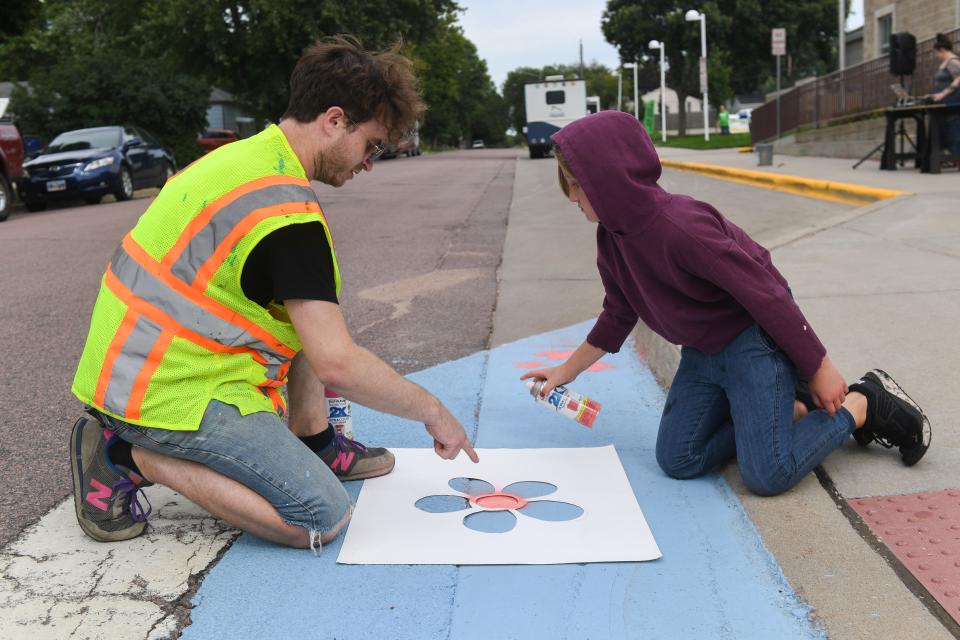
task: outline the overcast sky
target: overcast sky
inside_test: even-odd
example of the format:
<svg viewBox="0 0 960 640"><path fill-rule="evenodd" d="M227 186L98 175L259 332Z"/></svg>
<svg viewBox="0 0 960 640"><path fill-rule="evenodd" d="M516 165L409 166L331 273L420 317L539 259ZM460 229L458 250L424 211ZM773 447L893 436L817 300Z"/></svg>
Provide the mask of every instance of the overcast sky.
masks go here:
<svg viewBox="0 0 960 640"><path fill-rule="evenodd" d="M605 41L599 25L607 0L457 0L466 10L460 14L459 21L467 38L477 46L479 56L487 62L489 73L499 90L509 71L521 66L541 67L550 64L574 63L579 61L579 43L582 39L584 62L589 63L594 60L613 69L620 63L617 51ZM862 25L862 0L852 0L851 14L847 24L848 30Z"/></svg>

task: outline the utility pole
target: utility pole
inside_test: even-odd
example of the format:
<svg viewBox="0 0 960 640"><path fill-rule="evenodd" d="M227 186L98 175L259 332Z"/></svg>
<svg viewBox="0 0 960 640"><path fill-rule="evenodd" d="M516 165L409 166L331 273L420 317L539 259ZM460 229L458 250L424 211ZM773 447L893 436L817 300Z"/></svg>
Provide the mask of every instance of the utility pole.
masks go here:
<svg viewBox="0 0 960 640"><path fill-rule="evenodd" d="M584 66L583 55L583 44L581 38L579 45L580 72L580 77L585 80Z"/></svg>

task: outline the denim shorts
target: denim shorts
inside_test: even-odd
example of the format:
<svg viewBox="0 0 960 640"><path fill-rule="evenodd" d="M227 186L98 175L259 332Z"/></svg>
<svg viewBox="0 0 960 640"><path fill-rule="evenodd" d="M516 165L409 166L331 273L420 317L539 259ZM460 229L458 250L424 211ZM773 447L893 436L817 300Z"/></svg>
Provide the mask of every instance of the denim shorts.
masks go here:
<svg viewBox="0 0 960 640"><path fill-rule="evenodd" d="M259 411L243 417L236 407L214 400L209 403L197 431L178 431L134 425L100 414L102 418L119 437L133 445L165 455L198 462L241 483L263 497L274 507L285 522L309 529L311 541L319 534L332 529L344 516L352 502L340 481L323 461L297 437L276 414Z"/></svg>

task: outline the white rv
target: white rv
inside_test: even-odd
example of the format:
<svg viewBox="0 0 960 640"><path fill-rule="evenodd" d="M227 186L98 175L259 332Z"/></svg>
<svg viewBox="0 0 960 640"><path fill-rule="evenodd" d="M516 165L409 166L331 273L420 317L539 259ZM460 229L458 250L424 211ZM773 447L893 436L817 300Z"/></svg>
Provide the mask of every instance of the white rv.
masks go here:
<svg viewBox="0 0 960 640"><path fill-rule="evenodd" d="M531 82L525 84L526 132L531 158L542 158L548 154L553 144L549 137L571 122L588 114L588 99L586 93L586 85L584 80L566 80L561 76L547 76L544 80ZM599 100L593 107L599 109Z"/></svg>

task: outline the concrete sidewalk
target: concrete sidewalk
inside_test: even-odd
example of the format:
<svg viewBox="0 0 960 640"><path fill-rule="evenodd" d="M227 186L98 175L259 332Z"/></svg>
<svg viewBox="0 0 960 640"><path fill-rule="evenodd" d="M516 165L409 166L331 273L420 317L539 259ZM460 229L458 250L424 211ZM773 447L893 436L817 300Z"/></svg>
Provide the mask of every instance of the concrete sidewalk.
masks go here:
<svg viewBox="0 0 960 640"><path fill-rule="evenodd" d="M836 638L905 637L928 638L958 634L957 566L951 559L958 544L936 556L930 567L937 583L951 585L932 594L917 581L925 576L907 572L894 555L895 531L869 530L850 508L853 498L939 491L960 488L960 453L957 442L960 401L952 386L955 360L960 353L955 327L960 307L960 220L957 215L960 179L954 170L935 176L913 170L881 171L875 161L852 170L852 161L824 158L777 156L773 167L756 167L756 155L726 151L698 152L664 149L664 155L674 160L705 163L901 190L911 194L852 210L847 221L832 221L817 230L780 243L773 253L778 267L790 281L798 301L843 373L851 381L872 366L891 372L926 411L934 426L932 450L917 467L908 469L854 446L846 446L824 460L819 484L812 478L777 500L758 499L742 491L745 505L794 587L817 609L829 634ZM924 539L922 526L895 544L909 546L916 554L934 555L936 538ZM902 629L896 633L887 625L871 628L880 612L895 612ZM672 365L668 358L651 362L663 378L669 378ZM648 335L640 340L653 352L664 347L660 339ZM939 630L925 623L938 619L944 624ZM960 506L954 503L952 513L939 516L955 518ZM727 476L737 486L735 471Z"/></svg>
<svg viewBox="0 0 960 640"><path fill-rule="evenodd" d="M960 414L960 399L952 389L953 363L960 351L954 328L960 307L960 220L956 214L960 177L951 172L930 176L911 170L880 172L876 161L852 170L852 160L776 157L772 172L900 190L910 195L790 222L774 233L761 215L765 189L743 186L744 197L758 202L757 212L734 220L773 249L777 265L789 279L800 304L844 375L851 380L875 366L891 372L925 409L934 426L933 446L924 460L914 468L903 468L897 457L874 446L863 451L852 442L827 458L818 477L812 475L785 495L770 500L753 497L742 486L734 464L725 472L796 592L808 603L831 638L957 638L958 624L903 567L882 541L859 520L849 499L960 488L957 418ZM569 320L571 299L584 300L577 308L584 317L598 313L585 276L595 274L593 239L553 234L549 243L542 242L553 209L570 206L559 198L550 201L544 189L555 188L553 169L518 161L515 194L538 193L550 204L513 203L501 277L501 299L512 303L498 305L494 339L506 339L552 328L554 312ZM636 334L638 347L660 379L668 385L678 359L678 349L639 326ZM727 150L702 152L660 148L664 158L756 170L756 155ZM933 565L955 590L958 565L945 554ZM695 186L710 178L667 170L663 181ZM534 315L515 303L530 291ZM569 287L579 295L553 302L559 290ZM911 542L923 545L922 534L914 531ZM539 284L531 283L533 268L541 275Z"/></svg>

